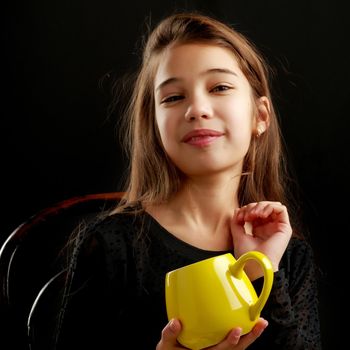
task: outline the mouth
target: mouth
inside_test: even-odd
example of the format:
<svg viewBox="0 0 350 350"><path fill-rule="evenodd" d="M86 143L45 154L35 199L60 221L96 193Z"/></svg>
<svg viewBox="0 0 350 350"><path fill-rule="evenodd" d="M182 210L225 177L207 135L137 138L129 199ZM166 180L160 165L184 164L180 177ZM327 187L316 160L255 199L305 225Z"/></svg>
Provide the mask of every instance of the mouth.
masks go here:
<svg viewBox="0 0 350 350"><path fill-rule="evenodd" d="M181 141L188 144L195 146L205 146L211 143L220 137L224 135L224 133L222 132L210 129L197 129L191 131L184 136Z"/></svg>

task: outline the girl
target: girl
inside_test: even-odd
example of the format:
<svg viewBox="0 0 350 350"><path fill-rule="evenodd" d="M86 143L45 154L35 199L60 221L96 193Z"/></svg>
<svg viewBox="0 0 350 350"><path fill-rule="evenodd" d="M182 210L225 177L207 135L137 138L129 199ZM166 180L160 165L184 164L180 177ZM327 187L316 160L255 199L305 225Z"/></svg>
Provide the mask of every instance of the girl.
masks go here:
<svg viewBox="0 0 350 350"><path fill-rule="evenodd" d="M181 330L181 322L175 319L167 323L164 293L164 280L166 272L185 265L230 251L237 258L247 251L258 250L270 258L275 272L273 289L261 317L251 332L241 336L241 328L232 329L220 343L209 349L213 350L236 349L321 349L317 297L317 288L311 248L302 238L287 190L287 178L279 128L269 89L267 65L255 47L243 36L222 22L199 14L185 13L173 15L165 19L154 29L145 45L142 62L128 111L127 129L122 128L128 142L131 163L125 197L114 211L78 234L70 261L60 320L58 348L75 347L85 349L155 349L159 350L184 349L176 340ZM262 273L260 267L252 263L245 269L256 289L260 288Z"/></svg>

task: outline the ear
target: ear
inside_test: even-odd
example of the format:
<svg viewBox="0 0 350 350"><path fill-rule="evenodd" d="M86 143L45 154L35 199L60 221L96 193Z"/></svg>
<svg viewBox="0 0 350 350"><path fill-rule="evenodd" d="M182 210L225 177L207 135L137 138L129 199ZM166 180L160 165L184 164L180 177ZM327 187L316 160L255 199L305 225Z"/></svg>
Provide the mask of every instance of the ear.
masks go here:
<svg viewBox="0 0 350 350"><path fill-rule="evenodd" d="M255 128L256 132L256 136L258 137L262 134L268 129L270 122L270 103L269 99L265 96L261 96L257 101L257 108L256 123Z"/></svg>

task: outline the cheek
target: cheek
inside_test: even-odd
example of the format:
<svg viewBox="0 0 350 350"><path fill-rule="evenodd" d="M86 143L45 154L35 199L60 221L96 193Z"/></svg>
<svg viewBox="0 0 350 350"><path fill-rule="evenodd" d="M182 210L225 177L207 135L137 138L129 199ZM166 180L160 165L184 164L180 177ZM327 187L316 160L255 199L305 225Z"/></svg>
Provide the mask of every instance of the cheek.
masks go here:
<svg viewBox="0 0 350 350"><path fill-rule="evenodd" d="M161 115L157 115L156 119L161 140L166 150L175 136L175 124L173 119L168 116L163 115L159 114Z"/></svg>
<svg viewBox="0 0 350 350"><path fill-rule="evenodd" d="M230 134L231 142L235 145L235 149L247 150L249 147L251 140L251 133L250 129L246 128L231 128Z"/></svg>
<svg viewBox="0 0 350 350"><path fill-rule="evenodd" d="M226 122L230 133L233 140L234 140L238 143L249 144L251 138L253 127L253 123L252 110L251 105L246 103L244 104L235 104L233 108L226 108Z"/></svg>

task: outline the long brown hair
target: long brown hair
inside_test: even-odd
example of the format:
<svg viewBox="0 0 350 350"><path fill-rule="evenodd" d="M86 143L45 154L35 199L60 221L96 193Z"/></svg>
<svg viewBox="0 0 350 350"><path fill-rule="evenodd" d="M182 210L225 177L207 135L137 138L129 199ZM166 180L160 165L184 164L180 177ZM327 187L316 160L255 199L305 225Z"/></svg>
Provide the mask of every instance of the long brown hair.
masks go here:
<svg viewBox="0 0 350 350"><path fill-rule="evenodd" d="M163 147L156 122L155 115L154 80L161 55L170 45L192 43L204 43L223 47L229 49L234 55L243 73L249 82L255 99L265 95L270 100L269 128L259 137L253 137L243 165L243 171L238 191L238 198L240 205L263 200L279 201L290 207L289 197L287 193L287 171L278 119L273 105L269 86L270 80L270 68L260 52L247 38L228 25L211 17L196 13L178 13L170 16L161 21L150 34L144 46L142 60L126 115L125 123L122 128L125 144L130 160L130 167L125 199L124 206L134 202L158 203L166 200L179 189L183 175L179 169L170 161Z"/></svg>

